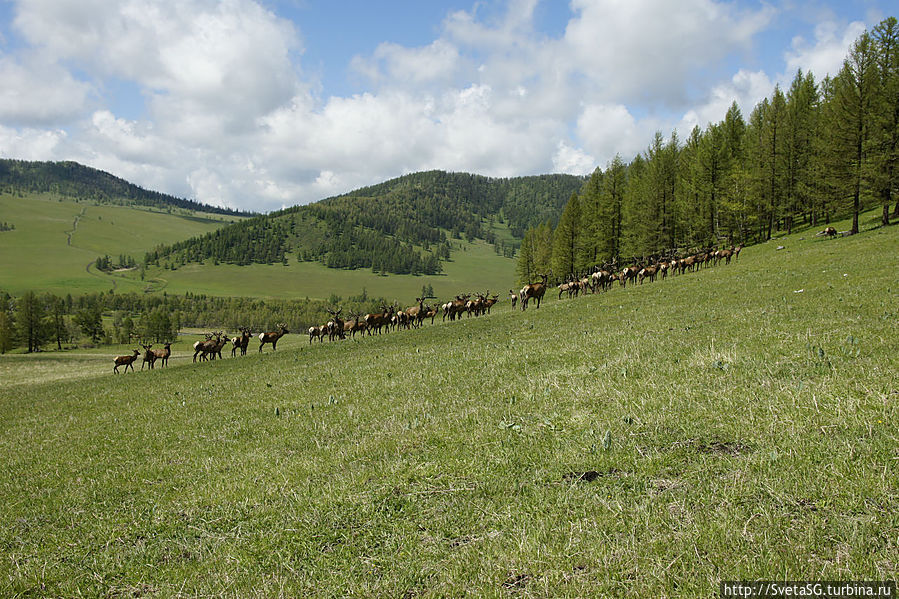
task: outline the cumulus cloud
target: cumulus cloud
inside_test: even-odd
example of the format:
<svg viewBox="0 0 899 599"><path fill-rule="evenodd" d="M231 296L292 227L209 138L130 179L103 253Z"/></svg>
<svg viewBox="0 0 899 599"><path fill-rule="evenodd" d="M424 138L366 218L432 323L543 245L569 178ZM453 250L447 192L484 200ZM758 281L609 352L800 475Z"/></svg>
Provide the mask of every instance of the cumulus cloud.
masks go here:
<svg viewBox="0 0 899 599"><path fill-rule="evenodd" d="M833 76L838 73L847 54L852 44L866 29L865 25L858 21L850 23L841 29L834 21L826 21L816 26L814 34L815 39L812 43L800 36L793 38L791 48L785 55L786 67L786 74L791 77L799 68L806 72L812 72L818 81L828 75Z"/></svg>
<svg viewBox="0 0 899 599"><path fill-rule="evenodd" d="M706 100L699 106L686 112L677 127L680 132L685 135L698 125L702 130L710 124L722 121L728 110L735 101L741 109L745 119L756 104L766 97L770 96L775 86L774 82L762 71L751 72L741 69L729 81L718 84L714 87Z"/></svg>
<svg viewBox="0 0 899 599"><path fill-rule="evenodd" d="M578 14L568 25L563 40L573 61L572 68L588 79L594 99L603 101L638 102L648 100L679 108L689 101L686 85L704 82L703 71L715 66L733 52L747 49L756 35L767 26L773 15L773 10L765 4L758 11L742 11L736 5L704 0L684 0L680 2L662 2L655 0L572 0L572 8Z"/></svg>
<svg viewBox="0 0 899 599"><path fill-rule="evenodd" d="M89 84L77 80L67 71L54 62L39 56L26 56L20 61L11 56L0 54L0 79L3 83L0 87L0 122L28 126L51 126L60 124L82 115L87 108L91 89Z"/></svg>
<svg viewBox="0 0 899 599"><path fill-rule="evenodd" d="M213 204L264 210L315 200L406 173L426 169L469 171L497 177L554 171L585 174L619 154L628 159L646 148L656 130L684 129L720 120L735 98L746 110L772 91L772 76L759 69L725 70L733 56L752 53L755 39L770 25L775 11L765 3L754 9L717 0L571 0L568 25L555 37L540 32L534 21L538 0L510 0L488 16L481 5L448 14L433 40L414 48L386 40L344 65L368 83L358 93L343 97L318 94L318 83L301 69L301 28L254 0L186 0L174 4L133 0L17 0L13 25L29 47L0 59L0 96L0 149L5 155L33 159L76 159L147 186ZM860 25L820 25L811 43L797 37L785 56L786 70L812 69L818 77L839 64ZM125 81L146 103L126 119L102 95L108 80Z"/></svg>

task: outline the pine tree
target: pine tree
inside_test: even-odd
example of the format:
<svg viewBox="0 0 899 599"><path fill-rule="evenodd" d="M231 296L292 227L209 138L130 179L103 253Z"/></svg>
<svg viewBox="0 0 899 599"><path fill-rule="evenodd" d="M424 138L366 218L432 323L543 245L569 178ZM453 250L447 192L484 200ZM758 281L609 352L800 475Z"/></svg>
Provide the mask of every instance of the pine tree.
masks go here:
<svg viewBox="0 0 899 599"><path fill-rule="evenodd" d="M28 353L37 351L47 338L47 329L45 321L46 309L41 300L33 291L27 291L19 298L16 314L16 322L18 326L20 338L25 342Z"/></svg>
<svg viewBox="0 0 899 599"><path fill-rule="evenodd" d="M569 199L561 216L557 227L553 235L553 270L557 275L566 277L571 274L577 272L578 268L577 260L579 253L580 246L579 242L581 213L579 196L575 192Z"/></svg>
<svg viewBox="0 0 899 599"><path fill-rule="evenodd" d="M893 190L899 187L899 23L895 17L890 17L877 25L872 32L875 48L877 85L873 105L873 121L871 141L871 165L869 177L875 194L883 206L881 223L888 226L890 222L890 205L893 199ZM897 199L893 216L899 219L899 199Z"/></svg>
<svg viewBox="0 0 899 599"><path fill-rule="evenodd" d="M833 82L833 92L829 108L826 112L826 124L833 153L835 189L838 194L838 200L851 197L851 209L853 214L852 235L859 232L858 216L862 205L862 197L865 192L865 175L869 170L867 150L869 145L873 118L872 107L876 91L876 55L871 36L865 31L854 44L839 73Z"/></svg>

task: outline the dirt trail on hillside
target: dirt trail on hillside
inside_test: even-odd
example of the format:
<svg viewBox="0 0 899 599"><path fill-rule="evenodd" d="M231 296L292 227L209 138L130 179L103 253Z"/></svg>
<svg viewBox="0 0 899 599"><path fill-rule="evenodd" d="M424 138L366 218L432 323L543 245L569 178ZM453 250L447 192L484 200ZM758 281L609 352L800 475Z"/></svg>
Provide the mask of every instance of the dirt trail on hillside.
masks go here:
<svg viewBox="0 0 899 599"><path fill-rule="evenodd" d="M70 246L72 245L71 241L74 233L76 232L79 220L86 214L86 207L82 207L80 214L76 216L73 222L73 228L69 231L64 231L67 236L67 245Z"/></svg>

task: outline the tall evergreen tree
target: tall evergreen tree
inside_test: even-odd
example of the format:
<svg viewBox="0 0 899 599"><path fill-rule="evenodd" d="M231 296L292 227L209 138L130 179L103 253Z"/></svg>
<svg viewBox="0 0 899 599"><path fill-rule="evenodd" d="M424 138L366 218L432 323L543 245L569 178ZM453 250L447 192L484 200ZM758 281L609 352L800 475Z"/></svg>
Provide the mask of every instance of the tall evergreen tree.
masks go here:
<svg viewBox="0 0 899 599"><path fill-rule="evenodd" d="M47 340L47 327L45 321L46 309L41 299L32 291L27 291L18 300L16 315L16 320L19 330L19 336L24 342L29 353L39 350L40 346Z"/></svg>
<svg viewBox="0 0 899 599"><path fill-rule="evenodd" d="M894 197L893 191L899 186L899 23L894 16L884 20L873 29L872 36L875 43L876 71L877 83L875 96L873 100L873 116L871 142L871 166L869 175L874 193L883 206L881 223L887 226L890 222L890 205ZM892 216L899 218L899 197Z"/></svg>
<svg viewBox="0 0 899 599"><path fill-rule="evenodd" d="M577 260L580 253L580 232L581 218L580 199L576 193L571 195L565 207L553 236L553 271L558 276L566 277L570 274L578 272Z"/></svg>
<svg viewBox="0 0 899 599"><path fill-rule="evenodd" d="M10 350L14 347L15 335L15 325L11 302L11 298L7 293L0 291L0 354L4 353Z"/></svg>
<svg viewBox="0 0 899 599"><path fill-rule="evenodd" d="M839 159L835 166L836 189L841 196L851 198L851 208L853 215L852 234L859 232L858 216L862 206L862 197L865 192L865 175L869 168L867 153L873 119L872 108L876 92L876 54L871 35L865 31L854 43L847 58L833 83L834 87L827 124L834 153Z"/></svg>

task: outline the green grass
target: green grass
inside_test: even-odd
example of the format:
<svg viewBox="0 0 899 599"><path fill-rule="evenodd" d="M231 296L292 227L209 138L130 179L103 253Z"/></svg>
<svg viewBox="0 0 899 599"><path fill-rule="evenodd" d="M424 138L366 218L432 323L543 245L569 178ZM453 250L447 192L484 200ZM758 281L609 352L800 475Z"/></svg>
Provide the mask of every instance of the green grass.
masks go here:
<svg viewBox="0 0 899 599"><path fill-rule="evenodd" d="M77 294L114 289L118 291L140 291L146 286L136 278L113 277L88 266L99 256L108 254L115 260L119 254L127 254L141 262L146 251L161 243L169 243L214 230L237 218L200 214L181 214L153 211L142 207L103 205L39 195L21 197L0 193L0 213L5 221L15 225L15 230L0 233L0 289L16 295L28 290L49 291L58 294Z"/></svg>
<svg viewBox="0 0 899 599"><path fill-rule="evenodd" d="M897 351L899 227L829 241L803 233L744 250L738 263L641 286L559 302L550 291L543 308L522 313L504 309L489 316L372 338L309 347L304 337L289 334L276 352L259 355L253 344L247 357L194 365L184 358L168 369L117 376L73 362L69 381L21 382L0 392L0 556L0 596L262 596L371 597L518 596L711 597L725 579L889 579L899 571L899 461Z"/></svg>
<svg viewBox="0 0 899 599"><path fill-rule="evenodd" d="M121 254L131 255L140 263L145 252L162 243L171 243L214 230L236 218L216 215L169 214L136 207L101 205L42 196L19 197L0 193L0 214L17 229L0 233L0 289L15 295L31 290L78 294L96 291L194 293L223 296L238 295L284 299L303 298L326 299L333 293L343 297L359 295L364 287L370 296L396 298L417 296L424 285L431 284L438 296L451 297L459 292L492 289L495 294L512 286L515 261L495 254L493 247L482 241L471 243L453 240L452 261L444 263L444 272L437 276L375 275L368 269L353 270L329 269L316 262L298 263L292 255L289 266L256 264L242 267L224 264L188 264L174 271L155 267L148 268L142 281L138 270L109 273L100 272L90 264L100 255L109 255L115 260ZM495 225L494 232L504 239L510 235L507 225ZM78 224L71 236L71 245L66 241L77 217Z"/></svg>
<svg viewBox="0 0 899 599"><path fill-rule="evenodd" d="M431 285L439 298L452 298L456 293L476 291L507 294L508 289L513 287L515 260L498 256L492 246L480 240L471 243L453 240L452 261L443 263L444 272L434 276L393 275L385 276L375 274L369 269L348 270L327 268L317 262L298 262L292 257L289 265L260 265L238 266L223 264L188 264L173 271L160 268L150 268L145 277L153 280L154 290L177 294L187 292L221 296L240 295L267 298L301 298L326 299L333 293L345 298L360 295L364 287L371 297L413 298L419 295L424 285ZM136 273L126 273L122 278L134 280Z"/></svg>

